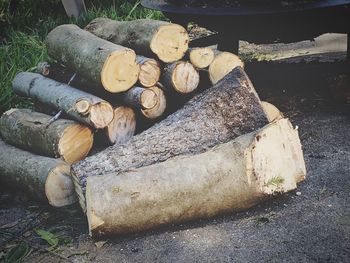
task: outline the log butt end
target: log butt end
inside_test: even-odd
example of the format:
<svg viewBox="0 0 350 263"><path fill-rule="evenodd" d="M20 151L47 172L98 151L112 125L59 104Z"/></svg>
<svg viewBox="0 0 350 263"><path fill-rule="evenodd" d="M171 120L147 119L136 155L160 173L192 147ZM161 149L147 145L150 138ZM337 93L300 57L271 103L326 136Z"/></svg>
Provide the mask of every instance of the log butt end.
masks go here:
<svg viewBox="0 0 350 263"><path fill-rule="evenodd" d="M94 128L99 129L105 128L112 120L114 116L113 109L111 105L109 103L105 102L100 102L91 106L90 111L90 119L92 124Z"/></svg>
<svg viewBox="0 0 350 263"><path fill-rule="evenodd" d="M158 98L157 99L157 94L151 89L145 89L142 93L140 99L141 105L143 109L150 109L156 106Z"/></svg>
<svg viewBox="0 0 350 263"><path fill-rule="evenodd" d="M252 143L246 152L247 160L247 167L248 177L253 183L256 179L257 187L258 187L257 191L265 195L270 195L287 192L296 188L298 183L306 178L306 169L302 149L297 130L293 128L288 119L282 119L268 125L268 126L255 135Z"/></svg>
<svg viewBox="0 0 350 263"><path fill-rule="evenodd" d="M214 58L214 51L210 48L204 47L206 48L193 48L190 52L190 53L189 57L192 64L197 68L202 69L207 67L213 62Z"/></svg>
<svg viewBox="0 0 350 263"><path fill-rule="evenodd" d="M108 91L112 93L118 93L126 91L132 87L136 83L138 79L140 68L136 61L136 56L135 52L129 49L121 49L123 50L118 50L111 53L104 63L101 73L101 81L104 88Z"/></svg>
<svg viewBox="0 0 350 263"><path fill-rule="evenodd" d="M175 24L167 24L159 27L157 32L154 35L151 41L150 46L152 52L156 54L160 60L166 63L174 62L181 59L185 54L188 49L189 39L188 33L187 33L186 29L179 25Z"/></svg>
<svg viewBox="0 0 350 263"><path fill-rule="evenodd" d="M91 149L93 144L93 134L91 130L87 127L83 125L79 124L75 124L64 130L63 134L59 141L58 146L59 154L67 163L72 164L83 159L87 156Z"/></svg>
<svg viewBox="0 0 350 263"><path fill-rule="evenodd" d="M161 89L156 86L154 86L148 89L152 90L155 93L157 97L157 101L155 106L154 107L149 109L145 109L141 110L141 112L146 118L151 119L155 119L163 115L164 112L167 104L165 95L162 89Z"/></svg>
<svg viewBox="0 0 350 263"><path fill-rule="evenodd" d="M175 67L172 76L172 81L174 89L178 92L184 94L190 93L196 89L198 87L199 83L199 74L192 64L188 62L180 61Z"/></svg>
<svg viewBox="0 0 350 263"><path fill-rule="evenodd" d="M264 111L266 115L269 122L273 122L284 118L283 114L281 113L277 107L270 103L265 101L262 101L261 103Z"/></svg>
<svg viewBox="0 0 350 263"><path fill-rule="evenodd" d="M77 197L74 190L74 186L70 174L70 166L64 163L60 164L51 170L47 177L45 184L45 193L47 198L50 205L57 207L61 207L73 204L77 201Z"/></svg>
<svg viewBox="0 0 350 263"><path fill-rule="evenodd" d="M141 84L145 87L151 87L155 85L159 81L161 73L160 67L158 62L154 59L149 59L140 65L140 69L139 80Z"/></svg>
<svg viewBox="0 0 350 263"><path fill-rule="evenodd" d="M209 70L209 76L212 83L213 84L215 84L235 68L239 66L243 68L244 68L244 64L238 56L229 52L221 52L220 54L216 56L211 64L210 63Z"/></svg>

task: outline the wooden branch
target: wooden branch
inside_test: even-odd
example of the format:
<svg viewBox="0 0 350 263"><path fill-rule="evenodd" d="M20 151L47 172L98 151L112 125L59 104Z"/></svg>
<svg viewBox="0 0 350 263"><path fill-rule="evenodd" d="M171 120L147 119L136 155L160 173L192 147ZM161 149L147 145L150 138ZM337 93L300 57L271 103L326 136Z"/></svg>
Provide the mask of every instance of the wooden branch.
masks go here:
<svg viewBox="0 0 350 263"><path fill-rule="evenodd" d="M0 133L3 140L12 145L16 146L25 150L46 156L56 158L62 157L63 160L70 164L77 162L85 158L91 149L93 142L93 136L92 132L89 128L74 121L61 119L56 120L50 124L51 116L26 109L11 109L3 114L0 120Z"/></svg>
<svg viewBox="0 0 350 263"><path fill-rule="evenodd" d="M96 18L87 25L85 29L90 32L99 37L120 45L129 47L134 50L138 54L151 57L156 57L167 64L181 59L185 54L188 48L189 38L186 29L179 25L157 20L142 19L131 21L117 21L105 18Z"/></svg>
<svg viewBox="0 0 350 263"><path fill-rule="evenodd" d="M92 82L97 86L101 86L109 92L116 93L126 91L134 85L138 79L139 67L136 61L136 55L134 51L99 38L75 25L71 24L69 25L61 25L52 30L47 36L46 40L46 44L49 55L56 59L65 65L73 69L82 76Z"/></svg>
<svg viewBox="0 0 350 263"><path fill-rule="evenodd" d="M73 88L65 84L60 83L48 78L44 77L39 74L26 72L21 72L16 75L12 83L13 85L14 92L22 96L26 96L59 110L63 110L63 112L72 118L89 126L95 128L104 128L112 121L113 115L113 109L109 103L97 97L82 91Z"/></svg>

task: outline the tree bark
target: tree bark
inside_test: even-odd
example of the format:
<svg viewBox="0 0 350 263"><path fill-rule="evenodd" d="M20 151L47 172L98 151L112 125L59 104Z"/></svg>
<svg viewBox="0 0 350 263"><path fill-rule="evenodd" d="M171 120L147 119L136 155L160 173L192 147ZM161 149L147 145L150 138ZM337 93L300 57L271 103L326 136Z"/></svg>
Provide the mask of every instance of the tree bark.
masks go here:
<svg viewBox="0 0 350 263"><path fill-rule="evenodd" d="M26 96L52 107L61 110L72 118L89 126L95 128L104 128L110 123L113 117L113 109L109 103L97 97L85 92L73 88L65 84L57 82L48 78L44 77L39 74L26 72L21 72L16 75L12 83L13 85L14 92L22 96Z"/></svg>
<svg viewBox="0 0 350 263"><path fill-rule="evenodd" d="M22 190L30 196L38 200L46 202L53 206L59 207L69 205L73 203L77 200L70 174L70 166L66 163L59 159L54 159L33 154L19 149L7 144L0 139L0 179L1 183L18 190Z"/></svg>
<svg viewBox="0 0 350 263"><path fill-rule="evenodd" d="M67 66L76 70L76 72L96 85L101 86L109 92L116 93L125 91L132 87L137 82L139 71L139 67L136 62L136 55L134 51L99 38L75 25L60 25L54 29L47 35L46 44L49 55L56 59Z"/></svg>
<svg viewBox="0 0 350 263"><path fill-rule="evenodd" d="M103 39L105 39L119 45L126 46L136 51L137 54L143 55L149 57L156 57L167 64L181 59L185 54L188 48L189 38L186 29L179 25L157 20L142 19L131 21L117 21L105 18L96 18L87 25L85 29L86 30Z"/></svg>
<svg viewBox="0 0 350 263"><path fill-rule="evenodd" d="M156 85L159 80L161 75L161 71L160 66L157 60L138 55L136 59L137 62L140 67L140 71L138 79L141 85L145 87L151 87Z"/></svg>
<svg viewBox="0 0 350 263"><path fill-rule="evenodd" d="M179 223L191 220L211 217L226 213L245 210L274 195L284 193L297 188L297 183L305 178L306 172L300 141L297 132L286 118L268 125L258 131L240 136L234 140L217 146L203 153L190 156L184 155L169 159L167 161L124 172L118 176L114 173L98 177L89 177L87 183L86 199L89 229L92 236L115 235L146 230L168 224Z"/></svg>
<svg viewBox="0 0 350 263"><path fill-rule="evenodd" d="M55 120L51 124L52 116L36 112L26 109L11 109L3 114L0 120L0 133L3 140L10 144L31 152L50 157L57 158L62 157L63 160L70 164L77 162L85 158L91 149L93 142L93 136L92 132L89 128L74 121L61 119Z"/></svg>
<svg viewBox="0 0 350 263"><path fill-rule="evenodd" d="M234 54L229 52L225 52L215 51L215 57L212 63L210 64L209 69L209 77L213 85L214 84L215 84L235 68L239 66L243 68L244 68L244 64L239 57Z"/></svg>
<svg viewBox="0 0 350 263"><path fill-rule="evenodd" d="M165 88L169 93L174 92L174 91L178 93L185 94L193 92L197 88L199 84L199 73L190 62L180 61L174 62L176 63L169 64L165 66L162 75L162 80L161 82Z"/></svg>
<svg viewBox="0 0 350 263"><path fill-rule="evenodd" d="M232 139L261 127L268 123L267 119L255 90L248 77L242 69L238 67L216 85L191 99L184 107L142 133L132 138L128 143L116 147L112 146L97 154L89 157L73 166L73 177L75 181L76 188L81 204L84 210L84 192L87 177L111 173L118 173L126 170L164 161L172 157L183 154L193 154L202 152L209 148Z"/></svg>

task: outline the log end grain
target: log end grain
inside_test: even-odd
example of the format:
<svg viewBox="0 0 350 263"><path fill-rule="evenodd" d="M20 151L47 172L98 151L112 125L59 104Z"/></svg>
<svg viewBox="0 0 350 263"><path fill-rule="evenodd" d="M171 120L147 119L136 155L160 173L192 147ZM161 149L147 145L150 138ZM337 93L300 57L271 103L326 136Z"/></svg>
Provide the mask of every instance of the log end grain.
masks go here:
<svg viewBox="0 0 350 263"><path fill-rule="evenodd" d="M239 66L243 68L244 64L238 56L229 52L221 52L220 54L216 56L211 64L210 63L209 70L209 76L212 83L213 84L215 84L235 68Z"/></svg>
<svg viewBox="0 0 350 263"><path fill-rule="evenodd" d="M144 63L139 64L140 66L139 82L145 87L151 87L155 85L159 81L161 73L160 66L157 60L153 59L148 59L143 62Z"/></svg>
<svg viewBox="0 0 350 263"><path fill-rule="evenodd" d="M266 115L269 122L273 122L277 120L283 119L284 117L282 113L281 113L277 107L272 104L265 101L260 102L262 103L263 109Z"/></svg>
<svg viewBox="0 0 350 263"><path fill-rule="evenodd" d="M52 169L48 175L45 184L45 193L49 203L53 206L60 207L72 204L77 201L77 197L74 190L74 186L70 174L70 166L65 164L61 164Z"/></svg>
<svg viewBox="0 0 350 263"><path fill-rule="evenodd" d="M108 91L112 93L117 93L121 92L126 91L132 87L136 83L138 79L140 68L136 61L136 56L135 52L129 49L123 49L114 51L110 54L104 63L101 73L101 81L104 88Z"/></svg>
<svg viewBox="0 0 350 263"><path fill-rule="evenodd" d="M189 55L190 61L195 67L200 69L208 67L213 61L214 59L214 52L211 48L205 47L203 48L194 48L191 50Z"/></svg>
<svg viewBox="0 0 350 263"><path fill-rule="evenodd" d="M72 164L78 161L82 160L87 156L91 149L93 144L93 134L91 130L87 127L80 124L76 124L69 127L64 131L62 136L59 141L58 146L59 153L62 157L67 163Z"/></svg>
<svg viewBox="0 0 350 263"><path fill-rule="evenodd" d="M112 106L108 103L102 101L91 106L90 111L90 118L92 125L93 123L94 128L98 128L97 129L106 127L112 120L114 115Z"/></svg>
<svg viewBox="0 0 350 263"><path fill-rule="evenodd" d="M90 101L83 99L78 101L77 101L75 105L75 107L78 113L84 116L88 114L90 110L91 106L91 105Z"/></svg>
<svg viewBox="0 0 350 263"><path fill-rule="evenodd" d="M134 135L136 127L136 119L134 111L128 107L121 106L114 109L114 117L112 121L106 128L106 134L110 144L121 144L125 143Z"/></svg>
<svg viewBox="0 0 350 263"><path fill-rule="evenodd" d="M150 46L152 52L156 54L160 60L166 63L174 62L181 59L185 54L188 49L189 39L188 33L187 33L186 29L179 25L175 24L166 24L159 27L157 31L154 35L151 41Z"/></svg>
<svg viewBox="0 0 350 263"><path fill-rule="evenodd" d="M176 65L173 71L172 77L171 82L172 80L172 85L177 92L180 93L185 94L190 93L196 89L198 87L199 83L199 74L192 64L188 62L183 61L179 61Z"/></svg>
<svg viewBox="0 0 350 263"><path fill-rule="evenodd" d="M157 103L158 99L157 94L151 89L145 89L142 93L140 99L141 105L143 109L151 109L155 107Z"/></svg>
<svg viewBox="0 0 350 263"><path fill-rule="evenodd" d="M141 112L146 118L151 119L155 119L160 117L164 113L167 104L165 95L163 91L163 90L156 86L154 86L149 88L149 90L151 90L156 94L157 98L156 104L153 108L140 110L142 111Z"/></svg>

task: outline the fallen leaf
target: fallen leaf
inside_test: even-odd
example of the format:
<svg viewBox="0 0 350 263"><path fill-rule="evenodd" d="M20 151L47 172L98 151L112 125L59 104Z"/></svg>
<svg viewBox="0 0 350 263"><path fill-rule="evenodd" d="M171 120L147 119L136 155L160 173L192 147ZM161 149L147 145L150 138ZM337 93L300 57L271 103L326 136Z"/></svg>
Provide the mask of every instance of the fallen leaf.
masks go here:
<svg viewBox="0 0 350 263"><path fill-rule="evenodd" d="M35 230L38 235L39 235L41 239L45 240L50 246L49 250L54 248L58 245L59 241L58 237L52 233L51 232L40 229Z"/></svg>
<svg viewBox="0 0 350 263"><path fill-rule="evenodd" d="M94 243L97 248L102 248L104 245L105 243L106 245L107 241L99 241Z"/></svg>

